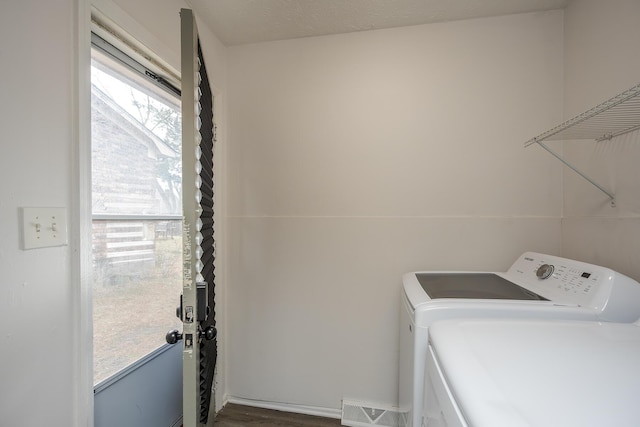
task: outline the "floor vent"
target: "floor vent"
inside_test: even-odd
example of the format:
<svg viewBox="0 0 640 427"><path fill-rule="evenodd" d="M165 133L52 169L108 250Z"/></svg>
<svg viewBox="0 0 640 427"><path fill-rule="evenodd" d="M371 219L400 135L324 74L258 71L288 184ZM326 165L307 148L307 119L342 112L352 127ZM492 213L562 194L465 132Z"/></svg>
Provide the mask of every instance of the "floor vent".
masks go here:
<svg viewBox="0 0 640 427"><path fill-rule="evenodd" d="M372 426L391 427L399 427L399 412L397 408L386 407L382 408L378 405L369 403L344 400L342 407L342 413L341 422L343 426L364 427Z"/></svg>

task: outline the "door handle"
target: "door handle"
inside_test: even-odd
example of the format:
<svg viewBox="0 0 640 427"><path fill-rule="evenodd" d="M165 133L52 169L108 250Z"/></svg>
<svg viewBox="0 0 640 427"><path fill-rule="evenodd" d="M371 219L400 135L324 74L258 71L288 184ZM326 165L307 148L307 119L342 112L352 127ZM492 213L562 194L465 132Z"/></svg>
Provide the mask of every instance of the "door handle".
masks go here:
<svg viewBox="0 0 640 427"><path fill-rule="evenodd" d="M200 336L207 340L211 340L216 338L217 336L217 331L215 327L213 326L209 326L205 328L203 332L200 332Z"/></svg>
<svg viewBox="0 0 640 427"><path fill-rule="evenodd" d="M178 330L175 329L170 331L166 334L166 342L169 344L174 344L181 340L182 340L183 336Z"/></svg>
<svg viewBox="0 0 640 427"><path fill-rule="evenodd" d="M198 330L198 335L200 339L204 338L206 340L211 340L217 338L217 330L214 326L209 326L202 330ZM167 344L174 344L183 339L183 335L176 329L167 332L165 337Z"/></svg>

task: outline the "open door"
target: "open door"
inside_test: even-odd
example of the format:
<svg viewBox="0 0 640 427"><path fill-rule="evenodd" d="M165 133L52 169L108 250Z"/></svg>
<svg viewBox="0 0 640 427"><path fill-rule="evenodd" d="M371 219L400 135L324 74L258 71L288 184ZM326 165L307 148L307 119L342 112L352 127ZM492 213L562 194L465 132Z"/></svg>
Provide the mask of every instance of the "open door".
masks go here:
<svg viewBox="0 0 640 427"><path fill-rule="evenodd" d="M182 8L180 13L181 21L182 129L183 243L183 289L177 313L183 323L183 332L171 331L167 334L167 342L172 344L181 340L183 348L183 427L196 427L207 424L212 394L212 385L217 356L217 335L215 327L214 280L214 201L213 146L214 142L213 97L200 47L195 19L191 10Z"/></svg>

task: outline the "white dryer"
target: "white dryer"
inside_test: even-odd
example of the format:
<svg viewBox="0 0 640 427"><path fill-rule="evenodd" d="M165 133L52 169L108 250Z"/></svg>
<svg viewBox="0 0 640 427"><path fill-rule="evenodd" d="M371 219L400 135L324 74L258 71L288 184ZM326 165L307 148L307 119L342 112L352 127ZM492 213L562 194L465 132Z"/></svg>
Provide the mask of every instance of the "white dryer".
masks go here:
<svg viewBox="0 0 640 427"><path fill-rule="evenodd" d="M591 320L632 323L640 317L640 284L626 276L603 267L539 253L527 252L520 256L506 272L490 273L484 272L425 271L408 273L403 276L403 294L401 303L399 393L400 427L421 427L424 401L425 367L430 326L438 320L461 318L535 318Z"/></svg>
<svg viewBox="0 0 640 427"><path fill-rule="evenodd" d="M640 406L637 401L640 394L640 324L626 324L582 321L457 319L438 322L432 325L426 365L427 372L425 392L424 427L566 427L637 426L640 422Z"/></svg>

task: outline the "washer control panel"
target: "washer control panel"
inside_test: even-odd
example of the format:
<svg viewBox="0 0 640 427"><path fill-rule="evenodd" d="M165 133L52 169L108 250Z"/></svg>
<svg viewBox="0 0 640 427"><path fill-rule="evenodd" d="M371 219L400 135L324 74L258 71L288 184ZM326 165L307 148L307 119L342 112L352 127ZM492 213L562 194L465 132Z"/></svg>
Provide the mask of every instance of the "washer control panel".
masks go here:
<svg viewBox="0 0 640 427"><path fill-rule="evenodd" d="M607 268L549 255L528 252L522 255L512 266L506 274L528 289L554 302L583 306L602 307L606 304L609 296L612 292L615 273Z"/></svg>
<svg viewBox="0 0 640 427"><path fill-rule="evenodd" d="M586 272L585 269L578 269L563 265L556 266L548 264L544 264L537 270L544 269L544 275L538 276L540 280L551 279L552 285L561 291L577 293L578 292L588 293L597 286L599 275L592 270Z"/></svg>

